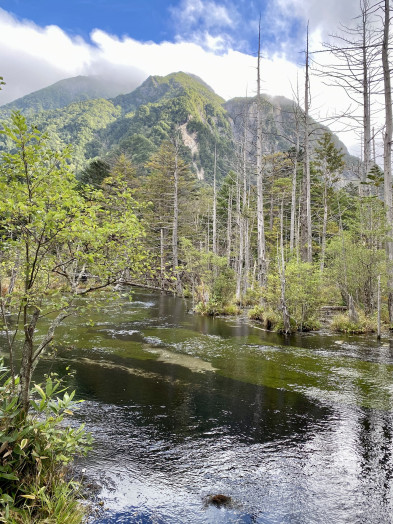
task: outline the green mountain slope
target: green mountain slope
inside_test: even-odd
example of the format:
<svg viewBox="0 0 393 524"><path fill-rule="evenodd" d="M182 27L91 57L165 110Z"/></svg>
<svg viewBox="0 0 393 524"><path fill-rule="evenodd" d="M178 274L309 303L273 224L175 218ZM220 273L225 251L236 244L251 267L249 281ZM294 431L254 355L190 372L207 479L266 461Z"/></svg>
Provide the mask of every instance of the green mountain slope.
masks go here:
<svg viewBox="0 0 393 524"><path fill-rule="evenodd" d="M33 122L39 129L49 133L53 142L63 146L68 145L72 145L72 159L77 172L83 169L88 161L100 154L102 149L100 143L96 143L96 137L98 132L114 122L120 117L121 112L119 107L115 107L111 101L100 99L81 102L75 102L64 108L42 112L32 118Z"/></svg>
<svg viewBox="0 0 393 524"><path fill-rule="evenodd" d="M177 128L183 140L183 155L199 178L209 180L213 174L215 144L217 148L219 172L224 172L233 151L231 125L221 99L200 79L184 73L175 73L165 77L151 76L143 84L130 94L119 96L110 100L97 99L75 102L65 107L32 114L35 107L44 107L45 99L41 100L42 91L33 94L29 100L38 101L30 107L25 99L24 111L28 112L30 121L40 129L49 133L54 143L73 146L73 161L78 173L82 170L88 161L98 157L105 158L123 152L130 156L136 164L143 165L164 139L172 139Z"/></svg>
<svg viewBox="0 0 393 524"><path fill-rule="evenodd" d="M117 82L110 79L96 76L79 76L55 82L57 83L32 93L0 107L0 117L9 114L14 109L29 113L35 113L43 111L62 108L67 106L72 103L80 101L101 98L113 98L121 93L128 92L132 86L123 82Z"/></svg>
<svg viewBox="0 0 393 524"><path fill-rule="evenodd" d="M214 143L217 147L219 162L224 169L224 164L232 154L232 132L229 120L223 105L224 100L218 96L198 78L184 73L175 73L165 77L151 76L138 88L128 95L121 96L111 100L115 105L121 107L123 116L101 133L101 140L111 148L126 149L128 144L132 143L132 136L140 135L148 139L154 146L158 147L162 140L173 137L174 129L179 128L185 146L184 153L187 159L192 165L199 178L208 179L212 177L214 157Z"/></svg>
<svg viewBox="0 0 393 524"><path fill-rule="evenodd" d="M163 77L151 76L132 92L104 100L114 86L109 83L105 85L96 78L78 77L60 82L0 108L0 118L7 116L12 108L20 108L38 128L49 133L54 143L61 145L71 145L73 149L72 160L77 173L81 172L89 161L98 158L110 161L112 157L124 152L131 159L141 173L152 152L158 149L163 140L172 140L178 130L183 142L182 155L199 179L211 181L213 176L215 147L217 151L217 178L225 176L234 164L236 144L242 143L245 125L247 129L247 146L250 162L255 163L256 137L256 99L237 98L226 102L198 77L179 72ZM287 150L296 144L296 121L293 102L282 97L264 97L262 110L264 151L268 153ZM313 121L312 126L312 140L320 137L327 128ZM302 111L297 108L300 120L300 133L302 142ZM336 139L336 144L347 153L345 146Z"/></svg>

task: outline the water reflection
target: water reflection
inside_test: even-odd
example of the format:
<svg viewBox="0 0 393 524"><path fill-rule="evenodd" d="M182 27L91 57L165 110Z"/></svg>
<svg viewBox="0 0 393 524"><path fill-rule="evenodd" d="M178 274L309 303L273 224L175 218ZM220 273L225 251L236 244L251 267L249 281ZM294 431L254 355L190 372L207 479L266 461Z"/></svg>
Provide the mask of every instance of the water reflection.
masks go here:
<svg viewBox="0 0 393 524"><path fill-rule="evenodd" d="M392 403L393 349L389 340L380 344L371 339L325 335L296 335L284 338L251 326L242 319L212 319L189 314L183 301L163 295L137 293L132 304L124 301L120 312L112 305L104 313L97 314L95 327L69 321L62 329L63 347L59 347L57 359L42 362L41 373L51 366L60 373L69 362L76 371L73 383L81 397L87 399L75 419L84 421L96 440L94 451L78 465L87 469L86 475L102 485L102 496L108 511L91 521L102 524L115 522L174 523L355 523L385 524L392 522L393 424ZM233 498L233 506L225 509L204 506L204 496L221 492ZM216 371L204 371L192 364L199 359Z"/></svg>

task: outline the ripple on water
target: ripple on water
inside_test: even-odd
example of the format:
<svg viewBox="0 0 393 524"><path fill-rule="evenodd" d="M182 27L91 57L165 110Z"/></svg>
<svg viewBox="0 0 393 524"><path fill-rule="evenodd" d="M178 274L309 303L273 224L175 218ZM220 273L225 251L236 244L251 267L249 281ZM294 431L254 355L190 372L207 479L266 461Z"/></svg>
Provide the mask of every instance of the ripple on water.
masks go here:
<svg viewBox="0 0 393 524"><path fill-rule="evenodd" d="M143 339L145 343L155 347L161 347L165 345L165 344L160 338L152 336L148 336Z"/></svg>
<svg viewBox="0 0 393 524"><path fill-rule="evenodd" d="M136 294L144 305L126 304L121 314L107 308L112 322L104 328L139 331L143 337L157 337L165 347L152 347L153 351L166 351L172 359L186 357L210 363L219 370L209 373L192 373L188 367L152 358L147 350L125 352L132 341L96 333L93 328L80 328L81 346L89 359L81 360L81 351L70 352L77 371L73 384L87 401L75 416L74 424L83 421L96 439L93 451L78 463L88 477L102 485L102 497L108 510L97 523L134 522L171 524L249 522L261 524L385 524L392 522L393 508L393 387L392 346L347 339L336 345L332 337L298 336L289 339L249 328L237 320L233 326L221 319L210 319L187 315L181 302L164 296ZM205 505L206 496L220 493L232 497L233 507L220 509ZM60 359L49 365L65 365L68 361ZM115 347L122 356L113 355Z"/></svg>

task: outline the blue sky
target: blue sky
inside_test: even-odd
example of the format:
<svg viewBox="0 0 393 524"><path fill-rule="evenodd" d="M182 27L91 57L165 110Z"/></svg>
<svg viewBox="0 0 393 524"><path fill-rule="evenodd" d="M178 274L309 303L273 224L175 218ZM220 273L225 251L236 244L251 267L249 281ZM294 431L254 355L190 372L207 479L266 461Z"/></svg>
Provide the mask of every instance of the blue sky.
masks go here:
<svg viewBox="0 0 393 524"><path fill-rule="evenodd" d="M168 9L171 3L160 0L114 0L110 2L106 0L6 0L1 0L0 7L16 15L20 18L24 18L34 21L37 25L44 26L53 24L57 25L71 35L79 35L88 40L91 30L99 28L111 34L122 35L127 34L139 40L148 41L148 40L159 41L173 38L175 29L168 16Z"/></svg>
<svg viewBox="0 0 393 524"><path fill-rule="evenodd" d="M188 0L114 0L110 3L106 0L71 0L65 1L41 0L0 0L0 7L19 18L34 21L38 26L56 25L72 36L80 36L89 42L92 29L98 28L110 34L121 36L127 35L143 42L152 41L158 43L165 41L173 42L190 39L204 44L202 37L207 30L212 38L223 38L221 48L215 51L222 52L230 46L234 49L248 53L255 54L257 47L257 25L260 14L262 21L262 44L265 49L278 50L285 44L293 59L297 61L297 45L301 45L301 40L304 36L305 20L301 16L282 17L281 32L277 31L277 24L271 21L272 2L267 0L256 1L250 0L222 0L214 1Z"/></svg>

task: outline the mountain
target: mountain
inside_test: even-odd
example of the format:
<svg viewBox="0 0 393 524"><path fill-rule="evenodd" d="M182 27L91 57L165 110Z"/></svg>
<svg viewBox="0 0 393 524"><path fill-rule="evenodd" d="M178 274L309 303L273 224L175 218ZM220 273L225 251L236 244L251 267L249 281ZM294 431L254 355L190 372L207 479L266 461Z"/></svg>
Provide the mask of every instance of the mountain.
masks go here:
<svg viewBox="0 0 393 524"><path fill-rule="evenodd" d="M125 153L138 168L140 173L151 155L165 139L172 139L177 128L183 140L182 155L199 179L212 181L214 165L214 151L217 150L217 178L224 177L235 163L235 143L242 143L245 125L250 162L255 162L256 118L256 98L236 98L226 102L199 78L179 71L163 77L151 76L133 91L110 98L104 99L115 87L96 78L78 77L57 83L0 108L0 118L8 115L11 107L21 109L39 129L48 132L55 145L72 145L74 167L79 174L89 161L98 158L109 161L120 153ZM302 138L302 110L291 101L283 97L269 97L264 95L262 99L263 147L265 152L286 151L296 144L296 113L300 121L300 134ZM327 129L324 125L311 121L312 140L318 139ZM336 145L350 158L344 145L335 137Z"/></svg>
<svg viewBox="0 0 393 524"><path fill-rule="evenodd" d="M30 114L48 110L63 108L74 102L100 98L109 99L121 94L129 92L133 85L129 82L112 81L110 78L97 76L79 76L59 81L48 87L39 90L0 107L0 114L2 118L13 110L19 110Z"/></svg>
<svg viewBox="0 0 393 524"><path fill-rule="evenodd" d="M208 179L212 177L214 160L214 143L217 148L217 154L220 159L220 168L224 169L223 163L232 153L232 130L225 110L223 106L224 100L216 94L203 82L197 77L180 72L171 74L165 77L151 76L138 88L130 94L117 97L111 101L115 106L121 108L123 116L101 133L101 141L111 148L125 149L135 141L135 136L142 136L158 148L162 140L171 138L174 128L178 127L185 145L184 154L193 167L199 179Z"/></svg>
<svg viewBox="0 0 393 524"><path fill-rule="evenodd" d="M71 144L73 148L73 163L78 173L82 170L88 161L98 157L109 159L120 152L126 152L136 164L143 165L164 139L172 139L175 128L179 128L183 141L183 155L199 178L208 180L213 176L214 150L216 144L218 160L218 170L224 172L228 161L233 152L231 125L223 105L224 101L197 77L179 72L164 77L154 76L150 77L131 93L106 100L102 98L76 101L64 107L33 113L34 107L44 107L46 98L42 99L42 90L23 98L24 111L28 114L29 120L41 130L49 133L54 144L63 145ZM30 106L30 100L34 100L36 105Z"/></svg>
<svg viewBox="0 0 393 524"><path fill-rule="evenodd" d="M267 152L284 151L296 146L296 127L298 126L301 145L304 133L304 111L292 101L282 96L271 97L267 95L261 95L262 107L263 149ZM255 142L257 115L257 98L234 98L223 104L229 116L235 140L240 142L243 138L245 125L247 130L247 141L251 143ZM319 139L325 132L330 131L327 127L310 118L309 123L311 143ZM337 148L342 150L345 155L349 155L347 147L333 134L333 140Z"/></svg>

